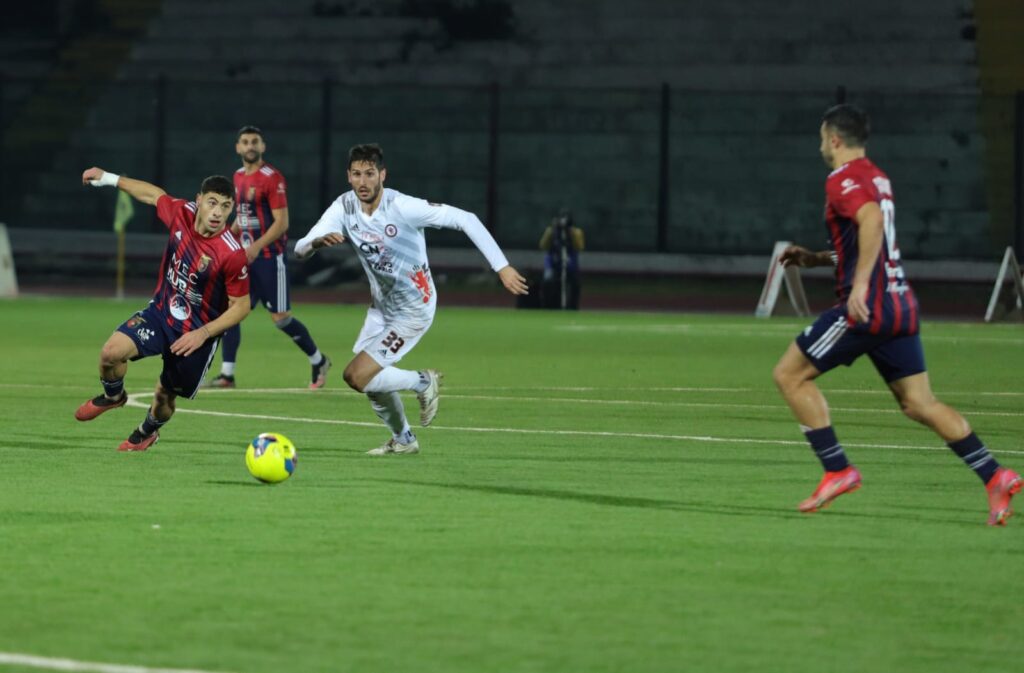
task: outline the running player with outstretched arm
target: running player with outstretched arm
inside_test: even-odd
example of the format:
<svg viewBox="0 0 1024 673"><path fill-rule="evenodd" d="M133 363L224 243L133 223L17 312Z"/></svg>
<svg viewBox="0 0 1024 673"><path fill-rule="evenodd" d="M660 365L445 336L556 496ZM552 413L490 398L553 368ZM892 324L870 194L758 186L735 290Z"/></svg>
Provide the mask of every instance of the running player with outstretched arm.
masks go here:
<svg viewBox="0 0 1024 673"><path fill-rule="evenodd" d="M839 496L860 488L861 474L849 463L832 427L826 400L814 382L817 377L839 365L849 365L863 354L869 357L907 416L933 429L985 484L989 502L989 525L1004 525L1011 514L1010 498L1022 489L1021 476L999 464L959 412L937 400L931 390L920 339L917 299L905 278L896 241L894 196L890 180L865 154L870 125L866 114L852 105L840 105L827 110L820 128L820 152L831 172L827 180L825 217L831 248L817 253L798 246L790 246L781 257L782 265L812 266L835 265L838 303L823 314L792 343L774 369L773 378L826 472L814 493L797 507L802 512L816 512Z"/></svg>
<svg viewBox="0 0 1024 673"><path fill-rule="evenodd" d="M96 187L115 186L143 203L156 206L158 217L170 229L157 286L149 305L119 326L102 347L99 367L103 393L81 405L74 416L80 421L89 421L110 410L123 406L128 399L123 385L129 362L158 354L163 357L163 368L156 387L154 400L144 420L118 448L122 451L145 451L159 440L159 430L174 415L176 397L194 398L214 356L221 333L240 322L250 313L248 268L243 248L225 227L233 206L233 184L224 176L212 176L204 180L194 202L173 198L153 184L113 174L94 167L83 172L82 183Z"/></svg>
<svg viewBox="0 0 1024 673"><path fill-rule="evenodd" d="M366 393L377 416L387 425L393 435L385 444L367 452L372 455L417 453L419 444L406 419L399 391L413 390L419 399L421 425L429 426L437 411L441 374L434 370L411 371L397 368L398 362L417 345L432 323L436 307L436 294L427 258L424 227L462 230L482 252L508 291L519 296L528 292L525 280L507 261L497 243L475 215L451 206L431 203L384 187L386 172L381 148L377 144L357 145L350 150L347 175L352 190L338 197L307 235L296 244L295 253L299 258L311 255L315 250L347 242L360 260L369 280L373 302L352 351L356 354L344 370L344 379L354 390Z"/></svg>

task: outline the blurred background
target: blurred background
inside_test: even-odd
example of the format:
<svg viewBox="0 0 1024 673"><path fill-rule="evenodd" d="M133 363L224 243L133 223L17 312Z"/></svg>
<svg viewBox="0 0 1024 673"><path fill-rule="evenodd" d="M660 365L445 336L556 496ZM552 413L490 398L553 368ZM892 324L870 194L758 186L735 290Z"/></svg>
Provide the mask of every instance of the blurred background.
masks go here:
<svg viewBox="0 0 1024 673"><path fill-rule="evenodd" d="M204 176L236 170L235 130L248 123L264 129L266 158L288 178L292 242L302 236L345 185L346 152L355 143L378 142L385 148L389 187L478 213L516 265L538 283L545 256L538 242L555 215L566 208L587 239L580 260L583 308L611 307L753 311L775 241L792 240L818 249L826 247L822 215L825 169L818 153L818 126L824 109L842 100L865 106L873 120L869 154L892 178L896 197L898 242L927 314L981 317L1005 248L1024 253L1024 4L1017 0L861 0L854 4L801 0L692 2L685 0L178 0L35 0L0 25L0 221L8 227L21 292L113 293L116 243L112 227L115 193L81 187L81 170L92 165L159 184L176 196L192 197ZM512 302L496 291L482 258L459 233L428 232L428 245L442 303ZM292 266L299 299L366 298L355 259L345 255ZM152 210L141 205L127 230L128 288L144 296L152 287L166 237ZM814 310L829 303L827 272L807 277Z"/></svg>

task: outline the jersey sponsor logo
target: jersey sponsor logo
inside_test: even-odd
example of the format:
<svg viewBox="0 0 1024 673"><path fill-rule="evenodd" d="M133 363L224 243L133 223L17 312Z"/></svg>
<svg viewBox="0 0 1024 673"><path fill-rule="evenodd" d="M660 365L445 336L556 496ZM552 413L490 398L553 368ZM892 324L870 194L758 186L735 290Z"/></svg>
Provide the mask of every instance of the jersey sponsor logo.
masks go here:
<svg viewBox="0 0 1024 673"><path fill-rule="evenodd" d="M176 294L171 299L169 306L170 313L175 318L183 321L188 319L191 315L191 308L187 300L182 295Z"/></svg>
<svg viewBox="0 0 1024 673"><path fill-rule="evenodd" d="M241 280L245 280L248 276L248 266L243 266L239 274L238 275L238 279Z"/></svg>
<svg viewBox="0 0 1024 673"><path fill-rule="evenodd" d="M842 196L856 189L860 189L860 185L853 180L848 178L843 180L841 184L842 188Z"/></svg>
<svg viewBox="0 0 1024 673"><path fill-rule="evenodd" d="M873 183L882 196L892 197L891 181L889 179L878 176L873 178Z"/></svg>
<svg viewBox="0 0 1024 673"><path fill-rule="evenodd" d="M365 242L360 242L358 247L360 251L365 255L370 256L375 256L381 254L381 249L379 245Z"/></svg>
<svg viewBox="0 0 1024 673"><path fill-rule="evenodd" d="M431 297L432 291L429 272L429 268L425 266L416 266L410 277L414 285L421 295L423 304L429 303Z"/></svg>
<svg viewBox="0 0 1024 673"><path fill-rule="evenodd" d="M398 229L396 225L392 224L386 224L384 231L385 235L391 238L396 237L398 233Z"/></svg>
<svg viewBox="0 0 1024 673"><path fill-rule="evenodd" d="M278 184L277 191L280 194L284 194L286 191L286 187L284 183L283 182Z"/></svg>

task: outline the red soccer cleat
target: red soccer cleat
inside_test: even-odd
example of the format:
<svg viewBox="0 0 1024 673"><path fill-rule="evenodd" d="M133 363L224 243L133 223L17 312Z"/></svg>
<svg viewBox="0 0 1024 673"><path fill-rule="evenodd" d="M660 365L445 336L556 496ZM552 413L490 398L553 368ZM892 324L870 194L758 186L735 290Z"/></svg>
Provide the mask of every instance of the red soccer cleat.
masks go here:
<svg viewBox="0 0 1024 673"><path fill-rule="evenodd" d="M799 512L812 513L825 507L842 494L856 491L861 485L861 476L858 470L851 465L842 470L827 472L810 498L806 499L798 505Z"/></svg>
<svg viewBox="0 0 1024 673"><path fill-rule="evenodd" d="M141 452L145 451L151 446L157 443L159 439L159 432L157 431L148 436L143 437L136 428L132 433L125 441L120 444L117 451L130 452Z"/></svg>
<svg viewBox="0 0 1024 673"><path fill-rule="evenodd" d="M111 400L104 395L100 395L85 402L76 410L75 415L76 420L81 421L88 421L97 417L105 412L125 405L127 400L127 395L124 392L118 400Z"/></svg>
<svg viewBox="0 0 1024 673"><path fill-rule="evenodd" d="M312 365L311 383L309 385L309 390L315 390L323 388L326 382L327 374L333 364L325 354L322 360L318 365Z"/></svg>
<svg viewBox="0 0 1024 673"><path fill-rule="evenodd" d="M989 500L990 514L987 524L993 526L1004 526L1012 513L1010 505L1011 497L1021 491L1024 482L1019 474L1009 469L1000 467L986 485Z"/></svg>

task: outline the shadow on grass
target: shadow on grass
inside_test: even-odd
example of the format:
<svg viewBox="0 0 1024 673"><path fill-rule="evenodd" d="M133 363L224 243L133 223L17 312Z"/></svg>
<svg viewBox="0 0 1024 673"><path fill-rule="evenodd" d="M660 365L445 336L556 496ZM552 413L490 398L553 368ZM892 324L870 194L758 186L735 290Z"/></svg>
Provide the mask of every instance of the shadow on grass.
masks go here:
<svg viewBox="0 0 1024 673"><path fill-rule="evenodd" d="M276 484L266 484L254 481L255 480L207 480L203 483L218 485L252 487L263 487L272 486Z"/></svg>
<svg viewBox="0 0 1024 673"><path fill-rule="evenodd" d="M800 513L790 507L771 507L690 502L640 497L582 493L570 491L507 486L454 483L443 483L398 479L368 479L367 481L385 482L418 486L494 494L545 498L605 506L650 509L731 516L785 519L790 520L829 517L886 521L908 521L924 523L937 523L976 527L978 523L974 520L938 518L916 515L905 510L892 513L874 513L831 511L817 514L812 516Z"/></svg>

